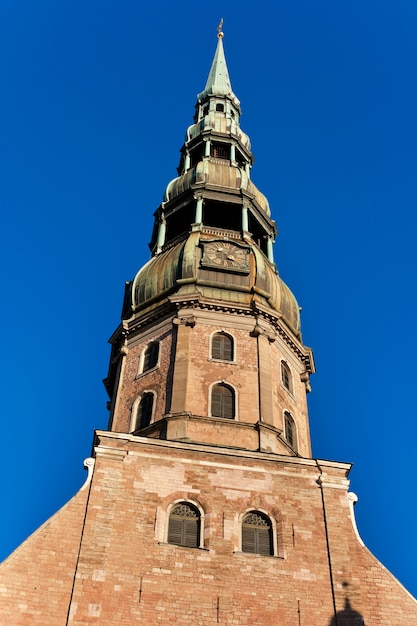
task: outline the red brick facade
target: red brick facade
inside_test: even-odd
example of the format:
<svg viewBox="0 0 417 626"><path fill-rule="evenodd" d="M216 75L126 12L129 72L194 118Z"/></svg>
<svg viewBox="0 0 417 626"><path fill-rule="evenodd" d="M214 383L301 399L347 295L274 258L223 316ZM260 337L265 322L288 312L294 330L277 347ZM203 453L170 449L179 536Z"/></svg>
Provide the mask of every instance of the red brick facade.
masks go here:
<svg viewBox="0 0 417 626"><path fill-rule="evenodd" d="M260 321L246 310L244 315L226 313L221 315L194 308L192 325L179 323L182 314L191 312L185 308L176 315L149 327L146 332L132 333L123 349L120 382L118 386L110 428L117 432L133 432L138 402L145 392L154 392L155 403L152 424L163 418L187 416L187 425L181 437L177 427L177 435L171 438L234 446L256 450L261 449L293 455L287 444L285 436L284 412L291 413L296 426L295 443L298 452L303 456L311 456L306 396L306 385L302 378L306 366L279 336L271 323L264 322L261 335L254 332ZM210 396L213 384L223 382L233 387L236 403L236 414L233 422L222 420L215 424L211 419L207 428L203 430L201 417L211 416ZM234 343L233 361L213 359L210 351L214 333L227 333ZM159 345L158 365L143 373L141 366L144 352L151 342ZM281 380L281 362L286 363L291 376L291 390L286 389ZM259 436L254 427L260 423L272 431L263 437L264 445L259 446Z"/></svg>
<svg viewBox="0 0 417 626"><path fill-rule="evenodd" d="M0 625L37 626L140 624L194 624L204 626L226 624L269 626L307 624L311 626L355 625L380 626L406 626L417 620L417 603L359 541L352 523L346 476L350 465L260 453L221 450L217 448L99 432L96 441L96 458L92 482L6 560L1 569ZM201 512L203 540L199 549L167 544L167 527L170 508L178 501L192 502ZM248 510L263 511L272 521L274 537L274 556L242 553L241 544L241 520Z"/></svg>

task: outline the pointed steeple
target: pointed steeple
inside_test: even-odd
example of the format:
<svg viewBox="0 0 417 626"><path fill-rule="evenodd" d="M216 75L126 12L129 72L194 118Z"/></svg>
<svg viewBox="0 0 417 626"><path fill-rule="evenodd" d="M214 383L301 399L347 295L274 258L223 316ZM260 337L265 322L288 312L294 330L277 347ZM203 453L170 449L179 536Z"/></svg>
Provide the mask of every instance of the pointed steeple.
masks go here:
<svg viewBox="0 0 417 626"><path fill-rule="evenodd" d="M241 104L233 92L230 79L225 56L223 44L223 40L224 34L221 30L223 19L219 26L218 41L214 57L206 84L205 88L198 96L198 100L201 102L212 96L229 97L237 107Z"/></svg>

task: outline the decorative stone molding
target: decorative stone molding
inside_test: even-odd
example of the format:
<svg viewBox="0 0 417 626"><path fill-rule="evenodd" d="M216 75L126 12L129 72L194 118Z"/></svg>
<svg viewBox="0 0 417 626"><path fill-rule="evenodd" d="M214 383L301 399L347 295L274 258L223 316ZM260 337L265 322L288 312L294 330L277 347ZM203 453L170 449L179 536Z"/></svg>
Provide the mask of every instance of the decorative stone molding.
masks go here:
<svg viewBox="0 0 417 626"><path fill-rule="evenodd" d="M99 445L94 448L96 458L97 457L102 457L107 459L118 460L123 461L127 455L127 451L122 449L101 447L103 446Z"/></svg>
<svg viewBox="0 0 417 626"><path fill-rule="evenodd" d="M302 345L294 336L281 319L282 315L278 312L271 312L255 303L247 307L216 301L203 301L200 295L193 294L186 297L176 294L168 297L167 302L154 311L144 313L143 315L122 323L109 341L114 342L120 332L127 337L169 315L175 306L176 310L183 309L194 309L193 314L190 314L190 318L195 316L196 310L214 311L229 314L236 314L240 316L251 317L255 315L257 319L267 321L273 328L276 334L270 333L270 341L275 341L278 336L284 341L295 355L304 365L306 373L315 373L314 361L311 349ZM180 318L189 318L185 315Z"/></svg>
<svg viewBox="0 0 417 626"><path fill-rule="evenodd" d="M302 381L305 385L306 391L308 393L310 393L312 389L311 386L309 378L309 372L305 371L300 374L301 383Z"/></svg>
<svg viewBox="0 0 417 626"><path fill-rule="evenodd" d="M196 325L197 321L196 317L193 315L186 315L188 316L184 316L173 319L173 324L178 326L180 325L193 327Z"/></svg>
<svg viewBox="0 0 417 626"><path fill-rule="evenodd" d="M84 490L90 483L92 479L94 466L95 464L95 459L90 457L84 460L83 464L88 473L85 481L80 490Z"/></svg>
<svg viewBox="0 0 417 626"><path fill-rule="evenodd" d="M339 477L323 473L318 477L317 481L320 486L328 488L344 490L348 489L349 483L348 479Z"/></svg>
<svg viewBox="0 0 417 626"><path fill-rule="evenodd" d="M348 498L349 503L351 520L354 532L357 538L360 545L364 547L365 545L363 541L360 536L357 526L354 510L354 507L358 500L358 496L353 492L348 492L347 496Z"/></svg>
<svg viewBox="0 0 417 626"><path fill-rule="evenodd" d="M252 332L253 336L257 337L262 336L266 337L270 343L271 343L275 342L277 337L276 333L272 332L269 330L264 328L257 323L256 324Z"/></svg>

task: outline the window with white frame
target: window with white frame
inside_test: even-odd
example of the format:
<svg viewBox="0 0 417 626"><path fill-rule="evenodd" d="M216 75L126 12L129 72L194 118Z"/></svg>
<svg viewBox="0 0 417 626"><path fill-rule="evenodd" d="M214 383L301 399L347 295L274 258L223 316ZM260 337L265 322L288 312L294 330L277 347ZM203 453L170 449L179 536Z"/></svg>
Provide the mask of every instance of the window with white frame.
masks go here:
<svg viewBox="0 0 417 626"><path fill-rule="evenodd" d="M218 332L213 335L211 341L211 358L218 360L229 361L234 361L234 340L232 336L224 332Z"/></svg>
<svg viewBox="0 0 417 626"><path fill-rule="evenodd" d="M133 431L137 431L147 427L151 422L153 414L155 396L153 392L145 392L142 396L136 408L136 413Z"/></svg>
<svg viewBox="0 0 417 626"><path fill-rule="evenodd" d="M154 341L149 344L145 349L141 357L141 362L140 373L144 373L156 367L158 363L159 353L159 342Z"/></svg>
<svg viewBox="0 0 417 626"><path fill-rule="evenodd" d="M217 417L229 419L235 419L235 392L233 388L225 383L221 382L221 383L214 384L211 390L211 398L210 413L212 417Z"/></svg>

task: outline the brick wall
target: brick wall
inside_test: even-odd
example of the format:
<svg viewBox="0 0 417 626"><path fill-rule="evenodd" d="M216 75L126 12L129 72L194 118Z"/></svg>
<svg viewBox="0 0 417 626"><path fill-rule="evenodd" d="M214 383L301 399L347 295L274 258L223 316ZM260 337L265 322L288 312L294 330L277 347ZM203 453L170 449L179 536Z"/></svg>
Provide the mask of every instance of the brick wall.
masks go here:
<svg viewBox="0 0 417 626"><path fill-rule="evenodd" d="M0 626L61 626L66 624L67 615L76 568L88 496L88 485L85 485L73 498L33 534L0 565Z"/></svg>
<svg viewBox="0 0 417 626"><path fill-rule="evenodd" d="M264 323L265 336L258 336L253 332L257 322L254 316L248 315L243 317L238 314L222 315L194 310L194 325L178 323L180 315L158 323L137 335L133 333L128 342L128 350L124 360L112 428L115 432L132 432L132 416L137 400L146 390L155 392L156 402L154 421L161 419L165 414L183 412L198 416L210 416L210 390L213 384L223 381L232 387L236 395L236 421L251 424L261 421L284 433L284 412L289 411L293 417L297 428L297 447L300 454L307 457L311 455L305 383L300 379L304 369L304 363L275 332L272 326ZM233 337L235 353L233 362L217 360L211 357L211 341L214 333L223 331ZM147 372L142 373L139 367L141 355L151 341L159 342L160 349L158 366ZM282 359L287 363L291 372L292 386L291 393L282 385L280 371ZM194 424L193 435L197 441L215 442L216 432L210 433L202 423L201 437L196 433ZM244 431L235 431L235 445L246 446L246 440L238 441ZM277 443L271 450L285 452L285 448ZM271 342L267 337L275 337Z"/></svg>
<svg viewBox="0 0 417 626"><path fill-rule="evenodd" d="M127 435L98 432L96 459L78 561L77 557L83 523L87 491L80 492L43 527L15 552L0 568L2 597L0 624L10 626L61 626L67 623L76 626L96 625L104 626L146 624L244 625L275 626L279 625L336 626L333 597L340 623L361 624L353 619L359 616L367 626L404 626L417 621L417 605L402 587L360 543L353 528L346 475L350 465L273 455L146 439ZM198 506L203 518L204 538L201 548L188 548L167 544L167 518L172 503L186 500ZM240 544L241 518L249 510L261 510L272 520L276 544L274 557L242 553ZM75 571L75 586L70 596Z"/></svg>

